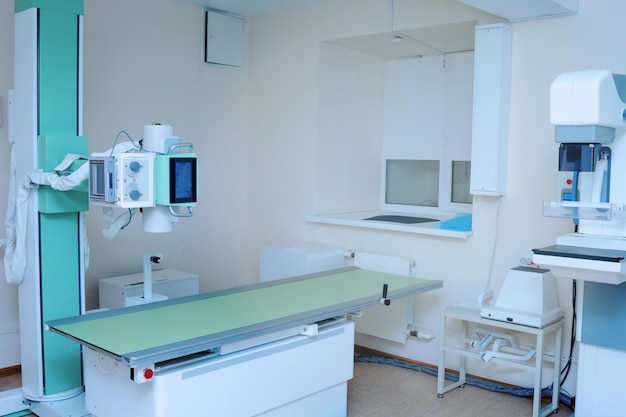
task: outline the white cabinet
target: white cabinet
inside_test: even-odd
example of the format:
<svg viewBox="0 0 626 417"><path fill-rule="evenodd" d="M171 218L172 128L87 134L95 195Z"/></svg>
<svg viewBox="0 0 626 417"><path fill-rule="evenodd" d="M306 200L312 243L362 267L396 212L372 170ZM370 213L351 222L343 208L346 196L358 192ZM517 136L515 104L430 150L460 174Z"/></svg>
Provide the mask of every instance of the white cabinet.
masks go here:
<svg viewBox="0 0 626 417"><path fill-rule="evenodd" d="M511 64L511 31L509 26L502 24L476 26L475 47L472 145L471 159L472 163L471 182L470 189L472 194L479 195L500 196L505 194L507 165Z"/></svg>
<svg viewBox="0 0 626 417"><path fill-rule="evenodd" d="M99 279L99 307L111 309L125 307L126 298L141 296L143 293L143 273L126 275ZM197 274L171 269L161 269L152 272L153 284L153 292L166 296L170 299L199 294L199 277Z"/></svg>

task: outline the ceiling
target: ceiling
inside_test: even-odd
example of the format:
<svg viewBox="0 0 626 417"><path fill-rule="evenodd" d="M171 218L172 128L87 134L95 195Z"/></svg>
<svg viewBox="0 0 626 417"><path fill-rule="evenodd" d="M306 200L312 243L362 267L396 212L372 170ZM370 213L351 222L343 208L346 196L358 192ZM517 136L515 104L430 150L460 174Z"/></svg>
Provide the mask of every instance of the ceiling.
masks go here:
<svg viewBox="0 0 626 417"><path fill-rule="evenodd" d="M328 42L386 60L430 56L457 52L474 50L475 28L477 22L472 20L397 31L358 36L333 40Z"/></svg>
<svg viewBox="0 0 626 417"><path fill-rule="evenodd" d="M386 60L437 55L456 52L474 50L474 29L477 22L473 20L438 25L378 33L332 40L331 43L354 50ZM248 17L266 14L328 2L334 0L173 0L175 1Z"/></svg>
<svg viewBox="0 0 626 417"><path fill-rule="evenodd" d="M578 9L577 0L456 0L459 2L509 20L522 20L543 17L551 17L575 14ZM243 16L253 16L288 10L326 2L333 0L173 0L178 2L191 4Z"/></svg>
<svg viewBox="0 0 626 417"><path fill-rule="evenodd" d="M464 21L453 23L366 35L334 40L330 42L338 45L387 60L392 59L437 55L470 50L474 50L474 29L477 21ZM577 12L577 0L457 0L457 1L510 20L521 20L572 14ZM289 10L332 1L334 0L173 0L181 3L185 3L248 17Z"/></svg>
<svg viewBox="0 0 626 417"><path fill-rule="evenodd" d="M207 8L214 9L242 16L253 16L271 13L296 8L307 6L313 4L331 1L329 0L173 0L178 2L191 4Z"/></svg>

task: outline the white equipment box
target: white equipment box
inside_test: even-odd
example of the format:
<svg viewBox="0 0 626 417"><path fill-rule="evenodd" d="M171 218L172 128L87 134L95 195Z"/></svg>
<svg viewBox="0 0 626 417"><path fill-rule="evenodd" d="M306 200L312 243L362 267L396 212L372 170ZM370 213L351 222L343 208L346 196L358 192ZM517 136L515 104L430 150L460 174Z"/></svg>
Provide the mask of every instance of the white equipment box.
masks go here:
<svg viewBox="0 0 626 417"><path fill-rule="evenodd" d="M290 245L284 245L268 246L260 248L260 282L266 282L284 278L289 278L302 275L342 268L345 266L344 250L340 248L312 242L300 242Z"/></svg>
<svg viewBox="0 0 626 417"><path fill-rule="evenodd" d="M99 307L112 309L125 307L125 300L130 297L141 296L143 293L143 273L132 274L101 279L99 281ZM170 299L199 294L199 275L174 269L152 270L153 292L167 296Z"/></svg>
<svg viewBox="0 0 626 417"><path fill-rule="evenodd" d="M480 315L485 318L528 326L541 328L561 319L565 313L559 306L554 277L551 271L547 269L524 267L517 267L509 270L502 288L494 305L483 307Z"/></svg>
<svg viewBox="0 0 626 417"><path fill-rule="evenodd" d="M113 359L88 348L84 348L87 410L97 416L106 417L132 416L137 417L165 417L187 415L243 417L255 416L272 417L297 416L301 417L346 416L347 402L347 381L353 377L354 328L352 322L342 320L328 323L314 336L299 335L263 344L225 355L215 354L207 358L177 365L161 365L150 382L137 383L129 379L129 369Z"/></svg>

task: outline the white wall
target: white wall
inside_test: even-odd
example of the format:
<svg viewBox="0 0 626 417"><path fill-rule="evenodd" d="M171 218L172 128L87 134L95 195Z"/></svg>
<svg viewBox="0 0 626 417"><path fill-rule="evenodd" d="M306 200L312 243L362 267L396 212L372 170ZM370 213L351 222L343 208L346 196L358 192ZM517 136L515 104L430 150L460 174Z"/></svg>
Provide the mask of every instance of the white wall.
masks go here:
<svg viewBox="0 0 626 417"><path fill-rule="evenodd" d="M580 0L580 12L576 16L513 23L513 51L508 192L503 198L474 197L473 235L465 241L306 223L304 218L328 206L327 196L320 193L318 180L325 175L317 171L315 143L329 139L319 136L325 123L318 120L323 112L318 107L319 75L317 71L321 55L328 53L318 42L331 39L380 32L387 29L386 1L342 1L311 9L260 17L253 21L251 57L252 62L249 221L252 226L249 247L251 260L261 245L301 239L416 259L418 276L444 280L444 289L418 297L416 309L417 326L436 333L439 321L439 310L447 305L474 301L477 294L487 287L499 290L508 269L516 265L518 255L553 243L556 237L573 229L569 221L542 217L541 202L556 197L557 155L548 110L550 82L561 72L592 68L607 68L615 72L626 72L626 58L620 54L620 19L626 6L607 0ZM423 12L424 1L414 2L396 2L400 28L443 23L449 15L433 9L435 3L444 8L451 2L429 2L429 13ZM370 346L428 363L436 363L436 342L410 341L404 346L363 339ZM568 346L571 311L571 282L558 281L560 302L566 311L564 346ZM503 377L530 385L530 376L511 374ZM492 377L497 370L478 366L472 372ZM347 156L343 172L353 172L360 168ZM570 389L574 379L571 375L568 384ZM466 21L467 15L456 18Z"/></svg>
<svg viewBox="0 0 626 417"><path fill-rule="evenodd" d="M380 180L383 134L384 60L326 42L319 44L319 88L317 108L319 112L318 136L316 142L317 162L317 182L315 187L317 210L321 213L369 209L378 205L380 201Z"/></svg>
<svg viewBox="0 0 626 417"><path fill-rule="evenodd" d="M621 18L626 12L626 4L609 0L581 0L578 16L513 23L513 55L508 192L504 198L475 197L473 234L467 241L310 224L304 220L328 202L319 201L318 142L327 139L320 136L319 88L321 41L386 31L388 27L387 0L337 0L316 7L250 19L249 50L245 71L224 70L202 64L202 16L198 8L165 0L85 0L85 52L84 133L90 138L90 151L108 150L116 133L123 128L138 139L143 125L156 121L174 124L180 139L193 142L201 162L200 201L193 218L180 220L172 234L144 235L138 218L115 242L101 238L102 217L93 207L87 216L92 253L91 266L87 274L88 308L97 306L97 278L139 271L142 253L156 250L165 252L163 265L200 273L203 291L255 282L258 269L258 254L260 246L302 239L416 259L418 276L444 280L444 289L420 296L416 304L417 326L435 332L439 322L439 310L449 304L471 301L488 285L498 291L507 270L516 264L518 254L553 243L555 238L573 228L566 221L541 217L541 201L555 198L557 149L548 117L548 90L551 81L561 72L599 67L626 74L626 58L621 51ZM449 9L455 1L396 1L397 29L485 17L464 7ZM12 3L0 2L0 66L0 97L4 98L12 83ZM436 362L436 342L409 341L405 347L366 340L369 345L431 364ZM0 326L16 324L15 288L0 284ZM569 282L559 282L559 296L568 318L571 314ZM5 123L0 128L0 166L9 167ZM0 171L0 215L4 216L7 185L6 168ZM491 377L496 370L478 368L471 371ZM569 339L569 317L564 338Z"/></svg>
<svg viewBox="0 0 626 417"><path fill-rule="evenodd" d="M197 206L192 217L175 223L173 233L147 234L142 232L141 218L136 219L114 241L106 241L100 233L104 221L98 207L92 206L88 214L88 229L91 248L91 265L87 273L88 307L97 307L97 278L141 271L143 252L156 251L165 253L161 266L196 272L201 276L201 291L236 286L250 282L246 269L248 155L248 105L249 77L247 71L229 70L203 64L203 14L201 8L164 0L117 0L109 1L85 0L85 23L84 132L89 138L90 152L109 149L117 132L125 128L135 140L141 139L143 126L156 121L173 125L182 142L191 142L198 156L200 175Z"/></svg>
<svg viewBox="0 0 626 417"><path fill-rule="evenodd" d="M141 218L136 218L116 240L106 241L101 233L104 223L100 208L92 207L87 215L89 241L91 249L90 267L86 274L87 309L98 307L97 280L104 277L141 271L143 253L155 251L164 252L162 266L195 272L201 275L200 290L205 291L248 284L254 279L246 275L247 251L248 112L249 78L247 71L231 71L203 64L203 15L201 9L167 0L115 0L109 1L85 0L84 57L84 134L89 137L89 152L108 150L119 130L126 130L136 140L141 139L143 126L154 121L173 124L182 141L191 141L200 161L199 202L193 217L179 221L170 234L146 234L141 231ZM17 288L4 284L3 268L0 280L0 368L19 363L17 301ZM6 121L6 92L13 84L13 1L2 1L0 5L0 97L3 103L2 120ZM7 142L7 126L3 121L0 133L0 217L5 218L10 148Z"/></svg>

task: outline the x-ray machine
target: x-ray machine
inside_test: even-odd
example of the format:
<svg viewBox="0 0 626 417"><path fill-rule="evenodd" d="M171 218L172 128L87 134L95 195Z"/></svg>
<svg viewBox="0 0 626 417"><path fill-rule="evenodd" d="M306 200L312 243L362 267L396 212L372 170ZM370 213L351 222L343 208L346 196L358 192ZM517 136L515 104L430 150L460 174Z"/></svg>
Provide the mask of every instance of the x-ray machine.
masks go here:
<svg viewBox="0 0 626 417"><path fill-rule="evenodd" d="M82 28L83 0L15 0L15 78L12 102L12 186L18 189L16 206L24 210L16 214L17 237L6 246L14 262L6 269L8 279L19 285L19 308L22 368L22 389L5 397L0 404L0 411L18 412L34 405L39 415L84 415L72 408L72 399L82 395L81 357L68 349L63 337L42 331L45 320L82 313L84 264L83 259L83 212L89 208L86 188L61 192L45 186L31 193L29 181L23 181L27 173L37 171L52 172L68 153L87 155L87 139L82 136ZM68 171L78 170L85 160L69 163ZM64 412L53 404L64 403ZM74 344L75 353L80 350L80 344Z"/></svg>
<svg viewBox="0 0 626 417"><path fill-rule="evenodd" d="M576 232L558 238L553 246L534 250L533 261L538 264L550 268L555 276L575 279L584 283L582 295L578 297L579 323L577 338L579 342L578 373L576 395L576 414L583 416L601 415L606 416L621 416L622 402L621 378L626 371L626 337L623 330L626 325L626 262L626 75L614 74L606 70L564 73L553 81L550 91L550 115L559 148L559 201L544 202L544 215L571 218Z"/></svg>
<svg viewBox="0 0 626 417"><path fill-rule="evenodd" d="M87 138L82 135L82 48L83 0L15 0L15 78L10 121L12 132L11 178L5 254L5 274L8 281L18 285L19 305L22 388L0 394L0 415L18 413L28 409L43 417L70 416L88 416L84 404L80 346L44 329L46 321L84 314L84 273L88 263L83 212L89 209L90 200L104 205L144 209L144 231L156 233L168 232L178 217L190 217L197 198L197 181L196 157L189 143L180 143L171 126L156 124L145 126L142 146L131 149L125 144L119 144L126 152L119 151L117 145L104 157L87 158L88 150Z"/></svg>
<svg viewBox="0 0 626 417"><path fill-rule="evenodd" d="M22 415L27 409L43 417L175 416L199 412L196 401L208 402L207 415L328 415L345 416L347 381L352 376L353 324L344 315L363 308L442 287L442 282L353 269L206 294L190 298L148 303L108 312L83 315L85 257L83 214L91 202L130 209L154 208L144 220L144 231L168 232L172 218L189 216L196 199L196 163L192 151L182 154L169 126L145 126L143 147L117 152L115 145L108 154L82 158L69 155L87 155L87 139L82 135L82 24L83 0L15 0L15 71L12 185L18 192L14 207L21 207L16 216L17 239L6 239L11 265L7 266L8 278L19 285L19 298L23 388L0 395L0 414ZM169 185L161 189L144 172L154 172L154 181ZM89 171L89 184L74 176ZM86 379L84 395L82 379L83 370Z"/></svg>

